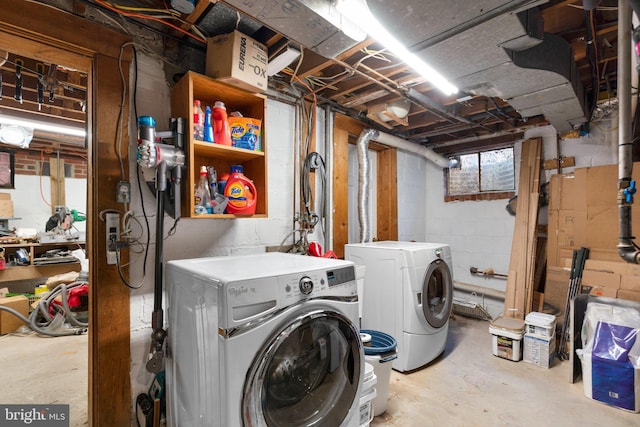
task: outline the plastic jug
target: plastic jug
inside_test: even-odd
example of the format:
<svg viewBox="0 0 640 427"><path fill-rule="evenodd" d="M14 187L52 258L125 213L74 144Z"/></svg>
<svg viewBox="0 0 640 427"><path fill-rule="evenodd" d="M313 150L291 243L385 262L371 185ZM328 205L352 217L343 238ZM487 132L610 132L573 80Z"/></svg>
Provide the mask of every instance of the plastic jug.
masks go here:
<svg viewBox="0 0 640 427"><path fill-rule="evenodd" d="M223 102L219 101L216 101L212 110L213 128L213 138L215 143L228 146L232 146L231 134L227 114L226 108Z"/></svg>
<svg viewBox="0 0 640 427"><path fill-rule="evenodd" d="M255 186L252 181L243 175L243 167L240 165L233 165L231 169L230 175L226 183L224 194L228 199L226 212L232 214L255 214L257 201L257 191Z"/></svg>
<svg viewBox="0 0 640 427"><path fill-rule="evenodd" d="M208 142L217 142L215 139L212 124L212 115L211 110L209 106L206 106L203 128L204 135L203 136L203 141Z"/></svg>

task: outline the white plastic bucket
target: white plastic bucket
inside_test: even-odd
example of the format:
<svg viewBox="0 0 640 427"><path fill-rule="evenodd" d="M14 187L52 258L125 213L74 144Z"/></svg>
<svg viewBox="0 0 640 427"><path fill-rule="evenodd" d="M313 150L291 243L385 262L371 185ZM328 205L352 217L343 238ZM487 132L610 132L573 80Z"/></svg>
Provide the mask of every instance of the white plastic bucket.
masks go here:
<svg viewBox="0 0 640 427"><path fill-rule="evenodd" d="M553 315L536 312L530 312L525 318L525 334L535 335L546 338L552 338L555 334L556 317Z"/></svg>
<svg viewBox="0 0 640 427"><path fill-rule="evenodd" d="M520 361L522 357L522 341L524 334L524 321L516 319L500 317L490 324L489 331L492 336L492 345L493 355L499 357L514 361Z"/></svg>
<svg viewBox="0 0 640 427"><path fill-rule="evenodd" d="M373 419L372 402L377 396L377 392L375 386L377 382L377 377L373 366L365 361L365 373L362 390L360 397L359 418L359 427L367 427L370 425L370 421Z"/></svg>
<svg viewBox="0 0 640 427"><path fill-rule="evenodd" d="M361 330L361 336L365 336L370 341L364 346L365 357L365 361L373 366L375 374L377 378L376 389L376 396L372 403L373 416L378 416L386 411L391 372L393 363L391 362L397 358L397 343L395 339L389 335L379 331L367 330Z"/></svg>

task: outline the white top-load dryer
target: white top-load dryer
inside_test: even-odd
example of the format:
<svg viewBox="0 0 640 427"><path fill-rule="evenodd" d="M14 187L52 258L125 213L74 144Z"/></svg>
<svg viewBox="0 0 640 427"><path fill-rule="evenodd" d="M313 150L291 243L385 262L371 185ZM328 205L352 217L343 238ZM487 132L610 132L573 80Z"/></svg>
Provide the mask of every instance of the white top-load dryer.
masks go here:
<svg viewBox="0 0 640 427"><path fill-rule="evenodd" d="M219 257L172 261L166 263L166 285L168 305L167 372L168 424L173 427L300 426L359 426L359 406L365 362L357 325L358 313L357 289L354 265L348 261L278 253L256 255Z"/></svg>
<svg viewBox="0 0 640 427"><path fill-rule="evenodd" d="M444 351L448 329L448 323L452 308L453 296L452 264L450 248L447 244L416 242L381 241L368 243L350 244L345 245L345 259L366 267L363 287L361 328L385 332L396 339L398 356L393 363L393 369L403 372L417 369L432 361Z"/></svg>

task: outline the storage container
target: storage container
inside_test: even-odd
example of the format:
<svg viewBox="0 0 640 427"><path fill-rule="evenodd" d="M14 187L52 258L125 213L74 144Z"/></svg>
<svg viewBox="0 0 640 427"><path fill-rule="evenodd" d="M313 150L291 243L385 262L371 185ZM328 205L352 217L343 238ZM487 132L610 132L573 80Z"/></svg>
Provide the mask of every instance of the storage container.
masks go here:
<svg viewBox="0 0 640 427"><path fill-rule="evenodd" d="M514 361L520 361L522 357L522 340L524 332L524 321L519 319L499 317L490 324L489 330L492 336L492 343L493 355L499 357Z"/></svg>
<svg viewBox="0 0 640 427"><path fill-rule="evenodd" d="M373 416L380 415L386 411L388 392L393 361L397 358L397 342L393 337L380 331L368 330L361 330L361 336L368 336L368 341L363 340L365 357L365 361L373 366L375 374L377 378L376 389L377 396L372 400L372 408Z"/></svg>
<svg viewBox="0 0 640 427"><path fill-rule="evenodd" d="M362 389L360 396L359 419L359 427L368 427L373 418L372 403L373 399L375 399L377 394L375 386L377 382L377 379L373 365L369 363L365 362L365 371Z"/></svg>
<svg viewBox="0 0 640 427"><path fill-rule="evenodd" d="M550 337L544 337L539 335L529 334L524 334L524 344L523 359L524 361L541 367L548 368L552 365L556 352L556 343L555 334Z"/></svg>
<svg viewBox="0 0 640 427"><path fill-rule="evenodd" d="M555 335L556 316L538 312L530 312L525 318L525 334L530 334L539 336L549 338Z"/></svg>

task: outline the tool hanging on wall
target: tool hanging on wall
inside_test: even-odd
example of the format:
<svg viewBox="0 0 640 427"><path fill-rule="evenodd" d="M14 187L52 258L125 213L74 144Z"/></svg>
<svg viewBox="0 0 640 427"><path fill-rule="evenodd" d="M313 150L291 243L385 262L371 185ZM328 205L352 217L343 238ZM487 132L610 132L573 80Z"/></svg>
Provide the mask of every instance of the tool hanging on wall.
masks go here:
<svg viewBox="0 0 640 427"><path fill-rule="evenodd" d="M9 52L4 50L0 50L0 67L4 65L7 61L9 56ZM2 100L2 96L3 74L1 70L0 71L0 100Z"/></svg>
<svg viewBox="0 0 640 427"><path fill-rule="evenodd" d="M44 100L44 86L42 82L43 80L44 68L44 64L40 63L36 63L36 69L38 76L37 91L37 95L38 111L41 111Z"/></svg>
<svg viewBox="0 0 640 427"><path fill-rule="evenodd" d="M55 76L57 69L57 64L50 64L48 73L47 78L49 89L49 103L54 103L55 98L54 97L54 91L57 86L57 82L58 82Z"/></svg>
<svg viewBox="0 0 640 427"><path fill-rule="evenodd" d="M22 60L16 58L15 65L15 92L14 99L21 104L23 103L22 92L22 87L23 83L22 78L22 68L24 64Z"/></svg>

